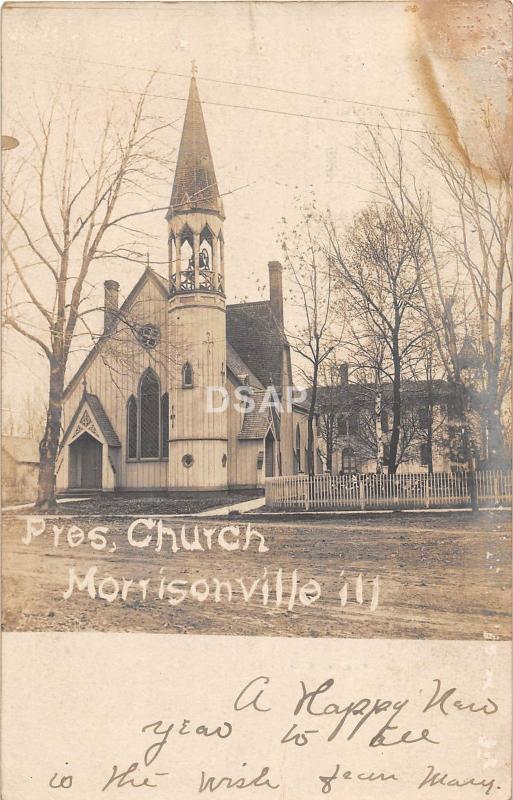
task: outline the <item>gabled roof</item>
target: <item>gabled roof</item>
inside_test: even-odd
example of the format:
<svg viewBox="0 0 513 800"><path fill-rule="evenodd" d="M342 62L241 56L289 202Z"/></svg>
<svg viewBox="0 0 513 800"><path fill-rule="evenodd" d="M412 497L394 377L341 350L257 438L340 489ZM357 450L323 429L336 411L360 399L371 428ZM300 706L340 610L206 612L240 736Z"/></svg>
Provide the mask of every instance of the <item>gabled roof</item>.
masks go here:
<svg viewBox="0 0 513 800"><path fill-rule="evenodd" d="M283 374L283 347L289 344L279 324L275 318L269 301L260 301L229 305L226 308L227 334L227 341L259 380L263 386L273 385L281 390Z"/></svg>
<svg viewBox="0 0 513 800"><path fill-rule="evenodd" d="M66 430L62 439L62 443L66 441L80 417L86 405L88 405L103 436L108 445L114 447L121 447L121 443L101 403L99 399L96 395L84 392L81 401Z"/></svg>
<svg viewBox="0 0 513 800"><path fill-rule="evenodd" d="M39 453L39 445L37 440L28 437L8 436L2 436L1 445L2 443L2 449L6 452L18 463L30 463L34 464L39 463L40 458Z"/></svg>
<svg viewBox="0 0 513 800"><path fill-rule="evenodd" d="M148 280L153 280L164 296L168 297L168 288L163 278L148 267L142 274L137 282L117 312L120 317L129 310L132 304L142 288ZM78 369L68 383L64 391L64 398L76 387L82 376L97 356L102 345L109 337L102 334L91 349ZM116 328L116 324L109 334L111 337Z"/></svg>
<svg viewBox="0 0 513 800"><path fill-rule="evenodd" d="M197 86L194 75L190 83L189 94L179 150L170 204L166 219L169 219L177 213L194 210L214 212L224 218L224 208L220 197Z"/></svg>

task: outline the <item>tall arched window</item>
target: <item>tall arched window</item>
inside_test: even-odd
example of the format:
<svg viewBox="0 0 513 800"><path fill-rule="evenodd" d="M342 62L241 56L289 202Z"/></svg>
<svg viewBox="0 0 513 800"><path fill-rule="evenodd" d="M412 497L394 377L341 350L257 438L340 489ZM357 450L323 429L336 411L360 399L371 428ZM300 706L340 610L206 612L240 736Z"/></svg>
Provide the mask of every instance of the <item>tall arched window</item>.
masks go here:
<svg viewBox="0 0 513 800"><path fill-rule="evenodd" d="M129 459L137 459L137 433L138 429L137 410L137 402L133 394L129 399L127 405L127 453Z"/></svg>
<svg viewBox="0 0 513 800"><path fill-rule="evenodd" d="M194 240L192 231L186 224L180 233L181 253L181 277L180 288L192 290L195 286L194 269L195 260L194 249Z"/></svg>
<svg viewBox="0 0 513 800"><path fill-rule="evenodd" d="M200 279L200 288L215 289L213 282L213 245L214 239L213 234L208 225L205 225L200 235L200 248L199 257Z"/></svg>
<svg viewBox="0 0 513 800"><path fill-rule="evenodd" d="M182 368L182 388L193 388L193 372L192 365L187 361Z"/></svg>
<svg viewBox="0 0 513 800"><path fill-rule="evenodd" d="M296 453L297 467L298 473L301 469L301 436L299 422L296 427L296 440L295 447Z"/></svg>
<svg viewBox="0 0 513 800"><path fill-rule="evenodd" d="M168 458L169 452L169 396L167 392L162 395L161 402L161 454L162 458Z"/></svg>
<svg viewBox="0 0 513 800"><path fill-rule="evenodd" d="M158 458L160 446L160 385L157 377L153 370L149 369L143 375L140 382L139 389L140 424L140 458Z"/></svg>

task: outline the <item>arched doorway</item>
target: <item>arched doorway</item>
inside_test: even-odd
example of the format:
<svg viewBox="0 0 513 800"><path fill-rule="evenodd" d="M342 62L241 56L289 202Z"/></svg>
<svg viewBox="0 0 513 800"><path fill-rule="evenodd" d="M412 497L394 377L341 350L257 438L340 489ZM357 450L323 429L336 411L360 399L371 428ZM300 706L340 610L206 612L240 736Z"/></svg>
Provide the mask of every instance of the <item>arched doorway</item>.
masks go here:
<svg viewBox="0 0 513 800"><path fill-rule="evenodd" d="M69 489L75 489L100 490L102 487L102 452L103 448L102 444L89 434L85 432L69 446Z"/></svg>
<svg viewBox="0 0 513 800"><path fill-rule="evenodd" d="M275 472L275 439L273 434L271 430L269 430L265 438L265 477L272 477Z"/></svg>

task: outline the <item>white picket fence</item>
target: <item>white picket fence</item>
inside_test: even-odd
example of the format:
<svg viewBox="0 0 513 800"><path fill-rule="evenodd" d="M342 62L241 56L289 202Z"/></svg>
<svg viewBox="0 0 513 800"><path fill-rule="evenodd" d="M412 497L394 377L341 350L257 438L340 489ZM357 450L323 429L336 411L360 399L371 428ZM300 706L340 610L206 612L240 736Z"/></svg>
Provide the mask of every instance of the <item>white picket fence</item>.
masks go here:
<svg viewBox="0 0 513 800"><path fill-rule="evenodd" d="M510 472L494 471L478 471L472 475L466 472L419 474L378 475L374 474L339 475L321 474L313 476L299 475L267 478L265 484L266 507L272 509L300 509L304 510L339 509L356 509L360 510L375 509L464 507L470 506L471 480L475 481L479 506L488 507L510 506L512 498L512 476Z"/></svg>

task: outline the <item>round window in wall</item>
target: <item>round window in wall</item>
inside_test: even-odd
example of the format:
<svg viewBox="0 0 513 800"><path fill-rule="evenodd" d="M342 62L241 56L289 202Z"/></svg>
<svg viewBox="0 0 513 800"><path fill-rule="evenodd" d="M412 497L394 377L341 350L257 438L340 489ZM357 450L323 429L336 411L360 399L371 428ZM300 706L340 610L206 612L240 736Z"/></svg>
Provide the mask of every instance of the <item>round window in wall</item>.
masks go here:
<svg viewBox="0 0 513 800"><path fill-rule="evenodd" d="M157 326L149 323L136 327L136 335L139 342L146 350L154 349L159 344L160 338L160 330Z"/></svg>
<svg viewBox="0 0 513 800"><path fill-rule="evenodd" d="M193 456L190 454L185 454L182 458L182 463L184 467L188 468L192 467L194 460Z"/></svg>

